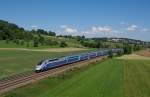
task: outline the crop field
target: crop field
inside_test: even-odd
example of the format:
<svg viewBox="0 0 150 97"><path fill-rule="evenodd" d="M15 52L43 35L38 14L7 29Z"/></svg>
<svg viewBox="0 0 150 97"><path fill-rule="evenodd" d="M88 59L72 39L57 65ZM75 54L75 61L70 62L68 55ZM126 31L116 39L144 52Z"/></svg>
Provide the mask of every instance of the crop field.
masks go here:
<svg viewBox="0 0 150 97"><path fill-rule="evenodd" d="M59 75L55 77L50 77L42 80L38 82L27 85L24 87L19 88L5 94L1 96L4 97L150 97L150 60L141 60L135 59L133 60L125 57L120 59L119 58L111 59L105 61L101 63L93 64L95 65L90 65L87 67L81 68L74 71L71 71L61 75Z"/></svg>
<svg viewBox="0 0 150 97"><path fill-rule="evenodd" d="M149 57L150 57L150 49L146 49L148 50L142 50L136 53L138 55Z"/></svg>
<svg viewBox="0 0 150 97"><path fill-rule="evenodd" d="M49 49L49 51L38 51L28 50L12 49L0 49L0 79L7 76L18 73L34 70L34 69L36 65L40 60L48 58L64 56L73 54L76 53L84 52L88 51L86 50L83 51L82 49L72 48L71 50L64 48L57 48L55 52L54 49ZM62 53L61 51L62 49Z"/></svg>
<svg viewBox="0 0 150 97"><path fill-rule="evenodd" d="M117 59L121 59L132 60L150 60L150 57L143 56L135 54L131 54L129 55L125 55L117 58Z"/></svg>
<svg viewBox="0 0 150 97"><path fill-rule="evenodd" d="M125 97L150 97L150 60L142 60L144 61L140 60L141 61L135 60L131 60L129 61L124 61L124 91Z"/></svg>

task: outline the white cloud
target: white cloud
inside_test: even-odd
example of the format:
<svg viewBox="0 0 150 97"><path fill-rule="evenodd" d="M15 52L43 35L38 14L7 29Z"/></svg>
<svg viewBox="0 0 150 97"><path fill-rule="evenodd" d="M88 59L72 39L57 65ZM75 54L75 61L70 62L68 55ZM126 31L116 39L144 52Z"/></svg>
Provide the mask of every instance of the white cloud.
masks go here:
<svg viewBox="0 0 150 97"><path fill-rule="evenodd" d="M118 36L119 31L118 30L114 30L112 27L108 26L94 26L89 29L81 32L82 33L88 37L114 37Z"/></svg>
<svg viewBox="0 0 150 97"><path fill-rule="evenodd" d="M68 25L62 25L59 27L64 28L68 27L66 26Z"/></svg>
<svg viewBox="0 0 150 97"><path fill-rule="evenodd" d="M74 36L79 35L83 35L88 38L99 37L120 37L133 38L137 38L138 40L138 36L140 40L141 37L140 36L147 33L149 30L150 32L150 28L149 28L145 26L143 26L139 24L138 25L133 23L131 24L126 22L122 22L122 24L120 21L120 24L112 26L108 25L96 25L98 26L92 25L87 28L75 29L76 27L71 26L63 25L60 27L62 28L60 32L62 32L59 34L66 35L72 35ZM75 32L73 33L67 33L67 31L70 32ZM134 33L135 31L137 33ZM131 33L132 31L133 33Z"/></svg>
<svg viewBox="0 0 150 97"><path fill-rule="evenodd" d="M77 32L77 30L73 28L66 28L65 31L71 33Z"/></svg>
<svg viewBox="0 0 150 97"><path fill-rule="evenodd" d="M102 26L95 27L97 26L94 26L91 28L92 32L98 33L96 32L102 32L103 33L108 32L112 32L114 30L110 27L106 26L102 27Z"/></svg>
<svg viewBox="0 0 150 97"><path fill-rule="evenodd" d="M60 26L65 32L69 33L73 33L78 32L78 30L72 27L66 25L62 25Z"/></svg>
<svg viewBox="0 0 150 97"><path fill-rule="evenodd" d="M138 28L138 26L133 24L131 25L128 27L127 26L127 31L136 31Z"/></svg>
<svg viewBox="0 0 150 97"><path fill-rule="evenodd" d="M33 29L37 29L39 27L35 25L32 25L31 28Z"/></svg>
<svg viewBox="0 0 150 97"><path fill-rule="evenodd" d="M146 32L150 30L141 26L138 26L134 24L124 23L126 22L122 22L119 24L123 25L122 28L122 30L126 30L127 31L132 32L136 31L137 32ZM126 29L124 29L124 28L125 28Z"/></svg>

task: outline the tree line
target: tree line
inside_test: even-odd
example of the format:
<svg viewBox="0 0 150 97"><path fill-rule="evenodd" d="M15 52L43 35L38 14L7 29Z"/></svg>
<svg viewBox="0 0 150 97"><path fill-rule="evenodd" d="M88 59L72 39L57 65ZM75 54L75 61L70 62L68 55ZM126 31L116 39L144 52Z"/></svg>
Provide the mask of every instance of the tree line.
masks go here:
<svg viewBox="0 0 150 97"><path fill-rule="evenodd" d="M55 36L57 34L54 32L50 31L46 31L42 29L33 30L29 31L24 29L25 28L19 27L15 24L11 23L10 23L6 21L0 20L0 40L4 40L9 39L10 40L17 39L32 40L34 38L34 34L39 34L51 36Z"/></svg>
<svg viewBox="0 0 150 97"><path fill-rule="evenodd" d="M59 45L61 47L66 47L67 45L65 41L59 41L53 40L49 38L45 38L44 36L56 36L56 33L52 31L46 31L42 29L32 30L28 31L30 30L25 30L24 28L20 27L19 27L15 24L7 22L8 21L0 20L0 40L5 40L7 44L8 43L12 42L17 44L18 45L22 45L26 44L27 48L28 46L29 48L30 44L34 47L38 47L40 45L49 45L47 46Z"/></svg>

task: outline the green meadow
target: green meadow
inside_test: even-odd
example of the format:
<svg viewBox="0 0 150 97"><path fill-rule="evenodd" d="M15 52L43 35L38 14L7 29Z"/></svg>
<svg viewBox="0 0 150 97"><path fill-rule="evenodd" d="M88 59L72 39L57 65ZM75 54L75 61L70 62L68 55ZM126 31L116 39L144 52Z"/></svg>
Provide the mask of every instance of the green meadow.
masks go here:
<svg viewBox="0 0 150 97"><path fill-rule="evenodd" d="M12 49L14 50L8 49L10 50L6 50L2 49L4 50L0 50L0 79L11 75L14 74L24 72L32 71L34 70L37 63L43 59L51 58L55 57L59 57L73 54L77 53L86 52L87 50L84 51L82 50L66 52L56 52L40 51L34 51L18 50Z"/></svg>
<svg viewBox="0 0 150 97"><path fill-rule="evenodd" d="M77 69L75 71L71 71L64 74L59 75L55 77L50 77L37 82L25 86L14 90L3 95L1 96L4 97L150 97L150 60L134 60L120 59L114 58L116 59L110 59L103 62L91 65L88 66L83 68Z"/></svg>

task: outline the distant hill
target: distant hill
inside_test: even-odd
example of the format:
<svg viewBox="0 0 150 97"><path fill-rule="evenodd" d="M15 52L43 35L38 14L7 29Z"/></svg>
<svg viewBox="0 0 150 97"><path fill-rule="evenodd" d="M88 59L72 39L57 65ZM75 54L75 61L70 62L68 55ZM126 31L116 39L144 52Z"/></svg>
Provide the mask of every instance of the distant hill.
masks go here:
<svg viewBox="0 0 150 97"><path fill-rule="evenodd" d="M42 29L32 30L31 31L27 30L26 30L22 27L17 26L16 24L10 23L6 21L2 20L0 20L0 38L1 42L0 40L1 45L0 47L9 47L9 45L12 47L40 47L38 46L47 47L64 47L68 46L75 47L81 47L80 43L75 39L70 39L63 37L57 37L55 32L50 31L46 31Z"/></svg>
<svg viewBox="0 0 150 97"><path fill-rule="evenodd" d="M150 42L146 41L139 40L126 38L91 38L94 40L107 41L117 43L123 43L136 44L146 45L150 45Z"/></svg>
<svg viewBox="0 0 150 97"><path fill-rule="evenodd" d="M30 30L26 30L22 27L19 27L18 25L2 20L0 20L0 47L30 47L28 48L35 47L44 48L44 47L48 48L49 47L79 47L98 48L122 48L126 46L130 47L133 49L150 48L150 42L143 41L139 40L124 38L85 38L85 36L80 36L62 35L56 36L56 33L52 31L45 31L44 29Z"/></svg>

